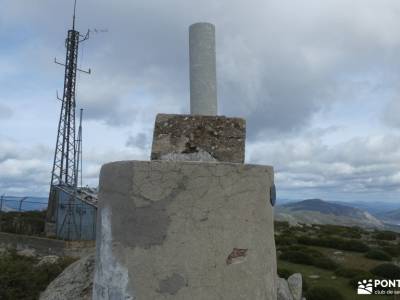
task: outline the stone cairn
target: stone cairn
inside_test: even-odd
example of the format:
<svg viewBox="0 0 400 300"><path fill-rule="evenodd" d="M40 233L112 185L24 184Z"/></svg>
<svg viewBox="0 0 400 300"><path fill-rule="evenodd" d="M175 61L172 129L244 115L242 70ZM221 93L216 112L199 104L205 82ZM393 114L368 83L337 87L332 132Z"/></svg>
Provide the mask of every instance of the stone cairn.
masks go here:
<svg viewBox="0 0 400 300"><path fill-rule="evenodd" d="M244 119L217 116L217 93L215 51L215 26L208 23L197 23L190 26L189 33L190 65L190 101L191 115L174 115L160 114L156 117L151 157L151 161L125 161L109 163L103 166L100 173L98 224L95 274L93 292L93 300L162 300L174 299L185 300L277 300L276 257L273 224L273 204L275 199L273 167L244 164L246 124Z"/></svg>

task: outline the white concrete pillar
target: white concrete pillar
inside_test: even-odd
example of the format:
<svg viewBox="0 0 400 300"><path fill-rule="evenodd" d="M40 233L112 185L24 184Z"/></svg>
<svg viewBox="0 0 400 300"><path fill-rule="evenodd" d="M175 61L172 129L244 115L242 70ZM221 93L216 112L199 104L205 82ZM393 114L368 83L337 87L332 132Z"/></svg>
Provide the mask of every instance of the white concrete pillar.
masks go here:
<svg viewBox="0 0 400 300"><path fill-rule="evenodd" d="M215 25L208 23L194 23L189 28L189 46L190 68L190 113L196 115L217 115L217 91L216 68L215 34Z"/></svg>

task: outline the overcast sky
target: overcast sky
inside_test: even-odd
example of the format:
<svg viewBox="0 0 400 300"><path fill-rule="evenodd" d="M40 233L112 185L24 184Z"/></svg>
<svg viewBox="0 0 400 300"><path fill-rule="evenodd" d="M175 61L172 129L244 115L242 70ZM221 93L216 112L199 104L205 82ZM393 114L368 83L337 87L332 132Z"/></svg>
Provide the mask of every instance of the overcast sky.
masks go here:
<svg viewBox="0 0 400 300"><path fill-rule="evenodd" d="M79 67L92 69L92 75L80 74L78 78L77 95L78 108L84 108L84 183L96 187L101 164L111 161L132 159L149 160L152 131L156 113L187 113L189 109L188 54L188 26L194 22L207 21L216 24L219 114L247 118L246 159L248 163L274 165L278 198L302 199L312 197L335 200L398 201L400 194L400 2L396 0L250 0L246 1L224 0L182 1L78 0L77 29L83 33L89 29L107 32L95 33L80 48ZM72 0L0 0L0 194L47 196L60 106L55 90L62 91L64 69L53 63L55 57L62 61L65 55L65 36L72 22Z"/></svg>

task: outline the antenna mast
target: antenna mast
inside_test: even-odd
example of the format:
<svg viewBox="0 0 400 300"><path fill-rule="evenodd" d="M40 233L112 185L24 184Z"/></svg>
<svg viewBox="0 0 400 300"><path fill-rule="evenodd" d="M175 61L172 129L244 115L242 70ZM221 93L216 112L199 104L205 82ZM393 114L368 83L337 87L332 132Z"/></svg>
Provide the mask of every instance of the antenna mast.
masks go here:
<svg viewBox="0 0 400 300"><path fill-rule="evenodd" d="M81 188L82 186L82 122L83 114L83 110L81 107L80 111L80 115L78 132L77 145L77 149L76 154L77 152L76 165L76 173L75 177L76 183L76 187L78 187L78 183L80 183Z"/></svg>
<svg viewBox="0 0 400 300"><path fill-rule="evenodd" d="M75 30L75 25L76 11L76 0L74 0L74 6L73 17L73 21L72 30Z"/></svg>
<svg viewBox="0 0 400 300"><path fill-rule="evenodd" d="M79 44L89 38L89 30L86 35L82 35L75 29L76 15L76 0L74 0L74 4L72 28L68 32L65 44L66 46L66 52L65 63L60 63L55 59L55 63L65 67L64 83L63 94L62 98L58 98L61 102L61 109L58 126L57 138L54 156L54 160L51 177L51 182L47 215L47 223L56 223L57 199L57 188L76 189L78 177L76 170L78 156L76 144L75 116L76 102L76 77L78 71L90 74L91 70L82 70L77 67L78 53Z"/></svg>

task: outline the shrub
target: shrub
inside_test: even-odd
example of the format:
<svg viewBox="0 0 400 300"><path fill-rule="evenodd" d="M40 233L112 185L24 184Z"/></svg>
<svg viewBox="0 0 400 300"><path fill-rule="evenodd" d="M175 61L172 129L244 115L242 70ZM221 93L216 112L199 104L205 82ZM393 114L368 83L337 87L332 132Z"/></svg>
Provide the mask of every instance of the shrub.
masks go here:
<svg viewBox="0 0 400 300"><path fill-rule="evenodd" d="M278 266L277 272L280 278L282 278L289 279L287 278L296 272L294 272L288 269L283 268L279 268Z"/></svg>
<svg viewBox="0 0 400 300"><path fill-rule="evenodd" d="M275 242L277 246L286 246L295 244L298 241L293 237L285 235L278 235L276 236L275 237Z"/></svg>
<svg viewBox="0 0 400 300"><path fill-rule="evenodd" d="M324 269L330 270L334 270L338 268L338 264L331 259L327 257L319 257L314 259L313 264L314 265L317 267Z"/></svg>
<svg viewBox="0 0 400 300"><path fill-rule="evenodd" d="M315 249L308 248L304 248L303 252L304 250L306 253L314 258L326 257L325 256L325 255L319 251Z"/></svg>
<svg viewBox="0 0 400 300"><path fill-rule="evenodd" d="M346 231L348 232L344 232L340 235L346 238L356 239L360 239L362 236L360 232L354 231Z"/></svg>
<svg viewBox="0 0 400 300"><path fill-rule="evenodd" d="M365 271L358 269L354 269L350 268L340 267L333 273L338 276L348 278L352 278L357 276L362 273L365 273Z"/></svg>
<svg viewBox="0 0 400 300"><path fill-rule="evenodd" d="M314 249L311 249L296 245L289 247L289 250L285 251L280 255L280 259L300 264L311 265L324 269L333 270L338 267L337 263L327 257L322 253Z"/></svg>
<svg viewBox="0 0 400 300"><path fill-rule="evenodd" d="M8 255L0 256L0 299L8 300L6 299L31 300L38 299L39 293L45 289L49 283L57 277L73 260L69 259L60 259L57 263L44 265L36 267L37 259L17 255L14 251Z"/></svg>
<svg viewBox="0 0 400 300"><path fill-rule="evenodd" d="M352 277L349 281L349 285L353 287L353 288L357 288L358 286L358 282L367 279L373 279L378 277L376 276L375 276L369 272L365 271L360 271L356 276Z"/></svg>
<svg viewBox="0 0 400 300"><path fill-rule="evenodd" d="M368 251L365 255L365 257L372 259L386 261L391 261L391 259L390 255L389 255L383 251L375 249Z"/></svg>
<svg viewBox="0 0 400 300"><path fill-rule="evenodd" d="M302 291L304 295L309 289L309 284L305 277L303 275L302 282Z"/></svg>
<svg viewBox="0 0 400 300"><path fill-rule="evenodd" d="M305 249L306 247L302 245L295 244L293 245L294 244L290 245L287 248L290 250L297 251L301 251Z"/></svg>
<svg viewBox="0 0 400 300"><path fill-rule="evenodd" d="M380 231L376 233L375 234L373 237L378 240L384 240L391 241L396 240L397 236L397 233L390 231Z"/></svg>
<svg viewBox="0 0 400 300"><path fill-rule="evenodd" d="M46 211L28 211L26 212L0 212L0 225L1 231L11 233L23 234L28 235L42 235L44 231Z"/></svg>
<svg viewBox="0 0 400 300"><path fill-rule="evenodd" d="M382 250L387 253L391 255L393 257L395 257L400 256L400 247L398 246L392 245L388 245L390 246L386 246L382 247Z"/></svg>
<svg viewBox="0 0 400 300"><path fill-rule="evenodd" d="M306 294L306 299L309 300L343 300L344 298L342 294L336 289L328 286L316 286L309 289Z"/></svg>
<svg viewBox="0 0 400 300"><path fill-rule="evenodd" d="M359 227L351 227L335 225L320 225L320 228L319 233L320 231L322 237L326 237L328 235L333 236L337 236L357 239L361 238L361 234L365 233L365 231Z"/></svg>
<svg viewBox="0 0 400 300"><path fill-rule="evenodd" d="M331 235L340 234L343 232L348 230L348 228L344 228L343 226L326 224L327 225L319 225L320 229L319 232L325 235Z"/></svg>
<svg viewBox="0 0 400 300"><path fill-rule="evenodd" d="M383 240L377 240L375 241L377 245L382 247L385 246L390 246L391 244L391 242Z"/></svg>
<svg viewBox="0 0 400 300"><path fill-rule="evenodd" d="M313 260L311 256L306 253L302 251L290 251L292 250L285 252L280 255L280 259L288 261L294 263L302 264L311 265L313 264Z"/></svg>
<svg viewBox="0 0 400 300"><path fill-rule="evenodd" d="M288 222L286 221L275 221L274 224L275 230L280 231L278 230L284 229L288 229L290 227Z"/></svg>
<svg viewBox="0 0 400 300"><path fill-rule="evenodd" d="M370 270L371 273L377 276L384 277L382 278L389 279L399 279L400 277L400 267L397 266L393 264L387 263L379 265L378 266Z"/></svg>
<svg viewBox="0 0 400 300"><path fill-rule="evenodd" d="M359 252L365 252L369 250L369 247L364 243L358 240L351 239L331 238L312 238L304 236L298 238L298 242L302 244L318 246L332 248L342 250L354 251Z"/></svg>

